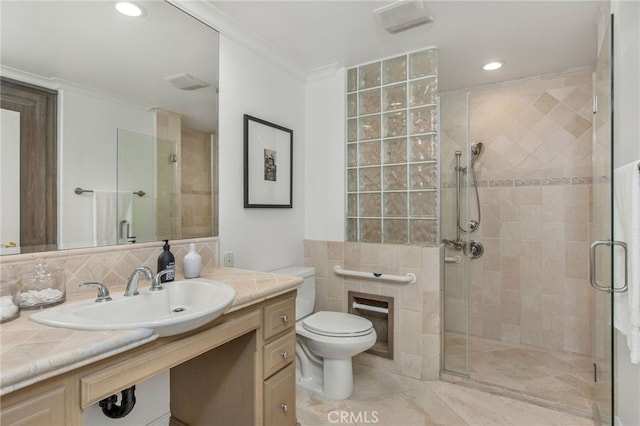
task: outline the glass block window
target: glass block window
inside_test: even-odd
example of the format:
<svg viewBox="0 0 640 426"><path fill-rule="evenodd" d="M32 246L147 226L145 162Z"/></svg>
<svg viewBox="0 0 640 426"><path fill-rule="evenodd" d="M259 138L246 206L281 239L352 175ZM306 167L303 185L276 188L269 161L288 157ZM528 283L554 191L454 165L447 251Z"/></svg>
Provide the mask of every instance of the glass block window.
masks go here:
<svg viewBox="0 0 640 426"><path fill-rule="evenodd" d="M347 240L359 242L423 245L437 245L439 224L438 137L437 76L437 49L427 49L351 68L347 72L346 120L347 214Z"/></svg>

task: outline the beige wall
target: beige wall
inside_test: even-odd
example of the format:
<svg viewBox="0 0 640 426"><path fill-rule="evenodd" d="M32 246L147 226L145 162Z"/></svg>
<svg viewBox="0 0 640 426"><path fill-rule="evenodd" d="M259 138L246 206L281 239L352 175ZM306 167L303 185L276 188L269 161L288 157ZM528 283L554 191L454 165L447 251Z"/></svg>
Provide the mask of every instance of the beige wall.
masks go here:
<svg viewBox="0 0 640 426"><path fill-rule="evenodd" d="M516 343L587 354L592 350L589 332L590 314L590 296L588 278L588 260L591 183L591 90L591 72L580 72L516 82L472 91L469 99L471 143L483 142L485 150L476 165L482 212L482 225L471 237L484 243L485 252L482 258L470 262L469 323L471 334ZM458 93L443 96L442 131L443 139L443 238L452 238L455 231L455 199L452 182L456 175L445 171L452 168L451 145L466 153L467 110L459 104L466 99ZM459 312L445 312L456 332L454 320L464 314L464 293L454 289L448 295ZM470 218L476 218L473 194L469 191ZM447 266L444 273L463 277L464 272Z"/></svg>
<svg viewBox="0 0 640 426"><path fill-rule="evenodd" d="M347 295L349 290L393 297L395 310L395 326L394 359L390 360L364 353L355 357L353 361L420 379L438 379L440 366L440 248L400 245L388 245L346 242L317 241L305 240L305 265L316 267L316 298L315 311L326 310L342 312L348 312ZM417 277L417 282L413 284L392 284L365 279L346 278L335 274L333 268L337 265L350 270L402 275L413 272Z"/></svg>

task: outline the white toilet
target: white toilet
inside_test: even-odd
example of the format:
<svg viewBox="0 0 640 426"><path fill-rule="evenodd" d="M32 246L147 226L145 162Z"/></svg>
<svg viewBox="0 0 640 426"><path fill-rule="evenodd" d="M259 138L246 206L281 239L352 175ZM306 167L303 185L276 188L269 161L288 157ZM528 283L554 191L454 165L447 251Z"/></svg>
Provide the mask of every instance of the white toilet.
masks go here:
<svg viewBox="0 0 640 426"><path fill-rule="evenodd" d="M324 311L313 313L315 298L315 269L311 267L290 267L274 271L276 274L302 277L305 281L298 289L296 301L296 381L298 386L333 400L347 399L352 394L353 386L352 357L372 347L378 338L371 322L364 318L347 313Z"/></svg>

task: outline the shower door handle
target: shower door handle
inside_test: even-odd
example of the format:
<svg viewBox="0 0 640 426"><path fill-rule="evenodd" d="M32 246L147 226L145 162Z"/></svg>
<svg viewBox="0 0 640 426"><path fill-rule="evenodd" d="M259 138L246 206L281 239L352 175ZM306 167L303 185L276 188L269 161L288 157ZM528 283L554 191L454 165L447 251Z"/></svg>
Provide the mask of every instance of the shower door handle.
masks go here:
<svg viewBox="0 0 640 426"><path fill-rule="evenodd" d="M628 291L628 255L627 244L621 241L599 240L592 243L590 247L590 254L589 258L590 268L590 283L596 290L611 293L620 293ZM608 247L613 246L621 246L624 250L624 262L625 268L624 281L624 285L620 287L602 285L597 282L596 275L596 248L601 245L604 245Z"/></svg>

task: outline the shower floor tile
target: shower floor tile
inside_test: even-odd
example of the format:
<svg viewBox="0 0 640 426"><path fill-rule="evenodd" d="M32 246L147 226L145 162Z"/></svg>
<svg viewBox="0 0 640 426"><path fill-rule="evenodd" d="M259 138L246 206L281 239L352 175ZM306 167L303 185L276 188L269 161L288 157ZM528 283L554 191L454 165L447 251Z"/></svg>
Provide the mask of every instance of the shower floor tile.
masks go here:
<svg viewBox="0 0 640 426"><path fill-rule="evenodd" d="M301 389L297 389L297 418L302 426L329 425L335 424L346 425L358 425L371 424L393 426L459 425L490 425L527 426L564 425L593 426L593 420L486 392L466 386L440 381L421 381L359 364L354 364L354 392L349 399L342 401L333 401L325 399Z"/></svg>
<svg viewBox="0 0 640 426"><path fill-rule="evenodd" d="M587 356L565 352L555 352L539 348L521 346L484 338L470 336L469 352L469 384L474 383L488 387L494 391L514 392L524 397L530 397L537 402L556 407L567 409L587 415L591 413L593 400L593 368L591 358ZM459 355L460 349L464 344L464 340L456 333L446 333L446 345L445 362L448 370L463 372L466 360ZM464 378L454 381L465 382ZM454 355L450 355L450 346Z"/></svg>

